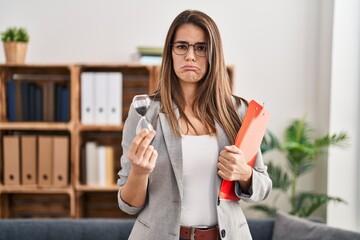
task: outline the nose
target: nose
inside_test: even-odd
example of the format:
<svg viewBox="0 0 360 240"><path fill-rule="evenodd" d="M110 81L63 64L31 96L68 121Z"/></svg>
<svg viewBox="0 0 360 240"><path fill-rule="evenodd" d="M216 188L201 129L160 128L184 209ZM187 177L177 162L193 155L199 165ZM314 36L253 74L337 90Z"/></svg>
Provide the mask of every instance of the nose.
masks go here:
<svg viewBox="0 0 360 240"><path fill-rule="evenodd" d="M195 61L196 57L195 50L195 46L193 45L189 45L189 48L185 56L186 61Z"/></svg>

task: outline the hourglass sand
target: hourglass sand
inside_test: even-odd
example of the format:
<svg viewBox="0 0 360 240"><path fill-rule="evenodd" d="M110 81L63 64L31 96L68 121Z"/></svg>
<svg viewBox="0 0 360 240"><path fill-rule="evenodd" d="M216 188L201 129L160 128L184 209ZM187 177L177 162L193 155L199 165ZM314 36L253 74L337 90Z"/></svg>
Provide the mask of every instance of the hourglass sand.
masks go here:
<svg viewBox="0 0 360 240"><path fill-rule="evenodd" d="M137 133L143 128L145 128L149 130L150 131L154 130L153 129L152 125L148 122L145 116L146 113L150 106L150 99L148 95L147 94L143 94L141 95L136 95L133 99L133 105L136 111L142 116L137 125L136 132Z"/></svg>

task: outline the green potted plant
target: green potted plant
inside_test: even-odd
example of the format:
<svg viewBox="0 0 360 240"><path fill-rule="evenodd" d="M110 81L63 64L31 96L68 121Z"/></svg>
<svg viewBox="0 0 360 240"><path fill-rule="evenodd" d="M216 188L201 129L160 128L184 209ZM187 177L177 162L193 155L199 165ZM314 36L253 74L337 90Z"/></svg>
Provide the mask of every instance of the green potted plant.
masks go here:
<svg viewBox="0 0 360 240"><path fill-rule="evenodd" d="M278 209L277 202L278 197L283 194L287 196L291 208L289 213L300 217L308 217L316 210L323 205L331 201L344 203L345 201L338 197L329 196L325 193L305 192L298 192L297 187L299 178L313 170L319 157L327 153L328 146L345 146L347 142L348 138L347 134L343 132L331 135L327 134L321 137L313 138L314 131L305 120L305 118L294 120L285 130L284 142L280 143L278 139L270 132L267 132L261 146L262 152L265 153L270 150L277 149L286 156L286 167L275 164L271 160L267 162L269 175L273 182L273 194L276 194L272 207L261 203L251 208L260 211L271 217L275 216Z"/></svg>
<svg viewBox="0 0 360 240"><path fill-rule="evenodd" d="M29 40L29 35L25 28L19 27L20 28L14 27L10 27L4 31L1 35L1 40L2 38L5 54L6 62L9 63L24 63L27 49L27 44Z"/></svg>

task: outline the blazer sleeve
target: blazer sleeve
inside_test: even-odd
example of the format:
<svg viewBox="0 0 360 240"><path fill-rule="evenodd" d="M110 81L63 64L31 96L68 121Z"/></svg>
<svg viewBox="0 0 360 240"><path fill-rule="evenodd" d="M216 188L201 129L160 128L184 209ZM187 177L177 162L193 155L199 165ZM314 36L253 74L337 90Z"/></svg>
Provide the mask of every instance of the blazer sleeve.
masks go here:
<svg viewBox="0 0 360 240"><path fill-rule="evenodd" d="M259 202L267 198L271 191L272 187L272 182L267 172L267 167L264 163L262 155L260 150L259 150L253 169L252 182L247 193L242 192L240 185L241 184L237 181L235 184L235 192L242 200L246 202L253 203Z"/></svg>
<svg viewBox="0 0 360 240"><path fill-rule="evenodd" d="M141 211L143 207L135 207L131 206L122 200L120 193L121 188L127 181L131 166L130 162L127 156L128 154L129 147L136 134L136 127L141 117L136 111L131 104L129 111L128 116L125 122L122 137L122 148L123 152L120 160L121 164L121 169L118 173L119 178L118 181L118 185L120 186L118 194L118 204L120 209L125 212L129 214L136 214Z"/></svg>
<svg viewBox="0 0 360 240"><path fill-rule="evenodd" d="M247 194L246 192L245 194L241 189L239 181L235 183L235 191L236 195L246 202L253 203L259 202L267 198L271 191L272 187L272 182L267 172L267 167L264 163L263 157L261 152L259 148L253 169L252 182ZM243 100L242 103L238 109L239 114L242 120L243 119L247 110L247 105Z"/></svg>
<svg viewBox="0 0 360 240"><path fill-rule="evenodd" d="M121 169L118 173L119 178L118 181L118 185L120 186L118 194L118 200L119 208L125 212L129 214L137 214L142 210L144 206L140 207L135 207L131 206L122 200L120 192L121 188L127 181L131 166L130 162L128 158L128 152L130 145L132 141L136 135L136 128L141 116L137 113L132 104L131 104L129 109L128 116L125 122L124 127L122 134L122 155L120 161L121 165ZM151 101L150 106L146 114L146 117L155 127L160 107L158 102Z"/></svg>

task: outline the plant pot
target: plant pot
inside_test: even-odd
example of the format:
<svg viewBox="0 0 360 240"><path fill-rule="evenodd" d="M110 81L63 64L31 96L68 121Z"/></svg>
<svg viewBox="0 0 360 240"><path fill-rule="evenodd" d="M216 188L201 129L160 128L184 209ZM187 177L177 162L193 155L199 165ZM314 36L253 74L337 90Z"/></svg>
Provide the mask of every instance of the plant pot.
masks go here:
<svg viewBox="0 0 360 240"><path fill-rule="evenodd" d="M3 42L4 49L5 53L6 62L9 63L24 63L25 61L26 54L27 48L27 43L25 42Z"/></svg>

